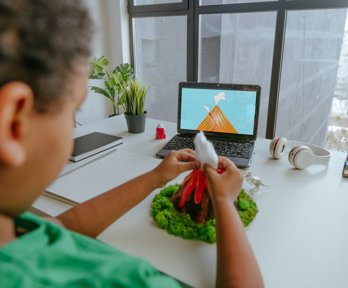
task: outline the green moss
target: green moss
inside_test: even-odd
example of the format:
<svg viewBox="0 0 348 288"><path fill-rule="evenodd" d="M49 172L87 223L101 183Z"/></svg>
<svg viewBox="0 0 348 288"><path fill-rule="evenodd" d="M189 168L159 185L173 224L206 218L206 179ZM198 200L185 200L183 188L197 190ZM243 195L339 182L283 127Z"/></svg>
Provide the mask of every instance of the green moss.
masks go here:
<svg viewBox="0 0 348 288"><path fill-rule="evenodd" d="M152 202L151 211L151 215L161 228L166 230L170 234L181 237L185 239L195 239L205 241L209 243L215 243L216 241L215 219L211 219L204 224L198 224L193 221L188 214L179 212L174 208L173 203L168 199L179 189L180 185L177 184L168 186L161 190L160 193L155 196ZM242 222L245 227L249 225L255 217L258 212L258 209L255 202L243 189L238 197L236 206L240 215Z"/></svg>

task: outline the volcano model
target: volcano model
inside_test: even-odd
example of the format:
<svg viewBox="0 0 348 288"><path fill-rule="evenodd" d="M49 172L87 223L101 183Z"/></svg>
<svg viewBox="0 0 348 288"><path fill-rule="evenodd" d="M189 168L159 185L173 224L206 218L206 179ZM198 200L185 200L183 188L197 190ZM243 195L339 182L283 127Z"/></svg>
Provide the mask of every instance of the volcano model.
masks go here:
<svg viewBox="0 0 348 288"><path fill-rule="evenodd" d="M210 219L214 218L214 213L212 203L209 194L208 190L208 185L206 177L202 171L198 169L191 172L184 180L181 184L179 189L170 199L174 206L176 210L186 213L190 215L191 219L197 223L203 224Z"/></svg>
<svg viewBox="0 0 348 288"><path fill-rule="evenodd" d="M208 114L199 125L196 130L205 131L217 132L228 133L238 133L237 131L228 119L220 108L216 105Z"/></svg>

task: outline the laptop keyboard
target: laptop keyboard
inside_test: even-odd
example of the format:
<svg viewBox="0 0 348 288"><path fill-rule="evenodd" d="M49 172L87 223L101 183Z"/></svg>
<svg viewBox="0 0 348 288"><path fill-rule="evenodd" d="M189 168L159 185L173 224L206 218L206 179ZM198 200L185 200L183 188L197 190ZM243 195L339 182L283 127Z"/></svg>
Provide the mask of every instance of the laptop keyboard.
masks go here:
<svg viewBox="0 0 348 288"><path fill-rule="evenodd" d="M232 157L239 158L246 158L246 159L250 158L250 154L252 150L253 143L247 142L230 142L214 140L208 139L212 143L216 152L220 156ZM164 149L171 150L177 150L186 148L190 148L194 150L194 145L192 137L182 137L177 135L173 138L165 145Z"/></svg>

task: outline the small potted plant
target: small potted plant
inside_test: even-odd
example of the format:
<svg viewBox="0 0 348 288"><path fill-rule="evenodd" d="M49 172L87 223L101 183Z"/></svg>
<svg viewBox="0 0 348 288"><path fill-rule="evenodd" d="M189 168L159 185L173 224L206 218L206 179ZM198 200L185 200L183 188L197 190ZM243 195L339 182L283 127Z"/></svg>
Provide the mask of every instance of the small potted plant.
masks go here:
<svg viewBox="0 0 348 288"><path fill-rule="evenodd" d="M143 84L137 79L130 79L128 84L123 93L120 99L120 103L124 109L126 121L127 121L128 131L131 133L141 133L145 131L146 113L144 107L147 91L147 87Z"/></svg>
<svg viewBox="0 0 348 288"><path fill-rule="evenodd" d="M111 100L113 109L113 115L118 115L119 113L120 100L129 80L134 78L134 70L131 65L127 63L116 66L110 74L106 69L106 67L109 63L108 59L104 56L93 58L89 64L89 79L94 79L103 80L105 88L101 88L96 86L90 86L91 91L104 96Z"/></svg>

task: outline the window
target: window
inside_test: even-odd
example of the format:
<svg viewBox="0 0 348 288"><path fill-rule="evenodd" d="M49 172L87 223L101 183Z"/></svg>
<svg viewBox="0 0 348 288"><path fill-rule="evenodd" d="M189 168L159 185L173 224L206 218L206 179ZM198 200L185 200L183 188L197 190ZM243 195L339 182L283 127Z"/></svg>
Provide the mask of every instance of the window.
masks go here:
<svg viewBox="0 0 348 288"><path fill-rule="evenodd" d="M334 9L330 10L288 11L283 56L283 64L279 102L278 115L287 115L287 117L277 117L276 135L284 135L290 139L300 139L305 142L313 143L324 146L331 112L331 106L336 87L338 68L347 13L347 9Z"/></svg>
<svg viewBox="0 0 348 288"><path fill-rule="evenodd" d="M149 113L159 119L176 121L177 83L183 80L191 81L257 84L262 87L258 136L272 139L275 135L287 137L292 140L308 142L322 146L334 131L341 131L340 141L344 150L348 151L348 91L348 73L348 35L345 31L347 16L348 0L275 0L271 1L257 0L227 0L173 1L129 0L129 14L132 21L133 59L136 69L136 73L149 83L150 108L157 110ZM138 44L140 35L145 34L148 28L140 23L145 20L163 26L161 37L155 40L156 44ZM159 45L170 45L175 42L173 54L169 56L169 50ZM173 65L174 69L169 68L168 73L162 72L163 66ZM168 24L157 19L168 19ZM157 59L151 61L151 53ZM154 81L156 73L159 81ZM331 116L331 106L334 112Z"/></svg>
<svg viewBox="0 0 348 288"><path fill-rule="evenodd" d="M335 87L329 123L329 127L327 137L327 147L331 149L348 152L348 12L347 15L341 49L339 61L338 66L336 87Z"/></svg>
<svg viewBox="0 0 348 288"><path fill-rule="evenodd" d="M178 94L178 82L186 80L186 49L187 45L186 40L186 29L187 23L186 16L170 16L168 17L157 17L137 18L133 19L134 35L134 57L135 69L138 77L148 86L149 90L148 97L146 101L146 108L148 111L148 116L155 119L176 121L177 114L177 110L172 108L177 107L177 97L172 96Z"/></svg>
<svg viewBox="0 0 348 288"><path fill-rule="evenodd" d="M256 84L262 87L261 95L260 112L258 127L258 134L264 136L266 132L267 113L269 97L270 81L273 53L274 39L276 16L275 12L264 12L262 13L224 14L218 14L200 15L200 22L199 49L198 81L203 82L237 83L250 84Z"/></svg>

